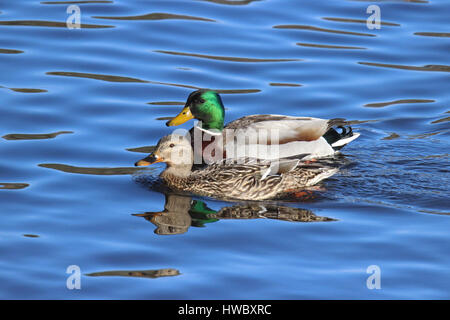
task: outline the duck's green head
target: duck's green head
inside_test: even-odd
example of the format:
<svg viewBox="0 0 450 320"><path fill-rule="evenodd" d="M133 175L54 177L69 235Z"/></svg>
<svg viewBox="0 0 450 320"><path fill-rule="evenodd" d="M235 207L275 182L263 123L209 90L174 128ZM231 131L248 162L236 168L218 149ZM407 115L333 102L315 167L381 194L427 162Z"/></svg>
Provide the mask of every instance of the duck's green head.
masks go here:
<svg viewBox="0 0 450 320"><path fill-rule="evenodd" d="M188 98L184 108L176 117L166 123L167 126L176 126L184 123L189 120L194 118L202 121L202 127L208 130L213 129L222 130L224 123L224 107L221 98L217 92L210 90L201 89L203 90L198 90L191 93Z"/></svg>

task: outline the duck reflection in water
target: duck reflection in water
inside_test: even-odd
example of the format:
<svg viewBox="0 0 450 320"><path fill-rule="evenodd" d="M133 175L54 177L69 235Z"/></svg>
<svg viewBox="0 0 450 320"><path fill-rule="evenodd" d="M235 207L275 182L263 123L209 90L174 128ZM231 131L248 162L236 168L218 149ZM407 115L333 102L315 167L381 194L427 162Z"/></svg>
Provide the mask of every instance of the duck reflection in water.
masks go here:
<svg viewBox="0 0 450 320"><path fill-rule="evenodd" d="M163 277L168 277L180 275L179 270L171 268L163 268L165 269L143 270L121 270L107 271L97 272L86 274L88 276L94 277L111 276L134 277L145 278L149 278L153 279Z"/></svg>
<svg viewBox="0 0 450 320"><path fill-rule="evenodd" d="M337 221L334 219L315 215L312 211L306 209L284 206L274 203L243 203L230 206L225 206L218 210L210 209L204 200L196 200L189 196L176 194L166 192L165 199L164 211L160 212L148 212L140 214L132 214L135 216L143 217L152 223L156 226L155 233L159 235L169 235L182 234L187 232L190 226L199 227L203 227L208 223L216 222L222 219L253 219L264 218L294 222L306 222Z"/></svg>

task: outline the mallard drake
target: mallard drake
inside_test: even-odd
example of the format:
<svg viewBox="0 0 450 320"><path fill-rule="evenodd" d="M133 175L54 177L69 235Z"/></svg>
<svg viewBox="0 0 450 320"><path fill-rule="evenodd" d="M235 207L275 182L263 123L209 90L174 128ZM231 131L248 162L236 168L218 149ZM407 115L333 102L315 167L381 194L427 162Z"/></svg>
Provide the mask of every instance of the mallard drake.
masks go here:
<svg viewBox="0 0 450 320"><path fill-rule="evenodd" d="M175 117L167 122L166 126L178 126L193 118L198 119L199 123L191 129L191 140L196 156L200 154L206 163L211 158L213 162L218 159L216 151L224 158L234 158L238 155L270 160L302 155L304 160L329 156L333 155L344 146L358 137L360 133L353 133L350 127L345 128L343 119L334 119L330 120L310 117L298 117L270 114L245 116L231 122L224 126L224 107L220 95L214 91L201 89L190 94L182 111ZM200 150L195 145L194 136L200 131L203 138ZM215 149L211 148L206 152L207 146L218 138L222 139ZM257 138L243 140L238 138L248 136ZM236 151L234 146L245 147ZM335 128L341 128L342 132L338 132Z"/></svg>
<svg viewBox="0 0 450 320"><path fill-rule="evenodd" d="M165 162L168 166L159 176L170 189L188 192L209 197L250 200L261 200L275 198L294 192L313 185L326 178L330 177L339 170L335 168L324 167L317 163L313 165L300 164L298 159L272 161L263 161L245 160L234 162L223 160L209 165L203 168L192 171L194 156L190 141L184 135L172 134L162 138L158 143L154 152L145 158L135 163L136 166L145 166L159 162Z"/></svg>

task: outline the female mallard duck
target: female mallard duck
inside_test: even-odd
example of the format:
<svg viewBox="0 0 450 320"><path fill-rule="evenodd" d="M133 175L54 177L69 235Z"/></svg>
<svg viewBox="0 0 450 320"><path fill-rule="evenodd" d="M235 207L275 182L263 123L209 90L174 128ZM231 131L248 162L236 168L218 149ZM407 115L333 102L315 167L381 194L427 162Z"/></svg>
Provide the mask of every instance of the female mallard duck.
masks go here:
<svg viewBox="0 0 450 320"><path fill-rule="evenodd" d="M337 168L329 168L318 165L299 165L300 160L285 160L257 163L248 161L241 164L234 162L219 161L204 168L192 171L194 154L190 142L184 135L172 134L162 138L158 143L153 154L135 163L136 166L144 166L159 162L165 162L168 167L159 175L163 181L170 189L188 192L205 196L249 200L261 200L279 197L313 185L337 172Z"/></svg>
<svg viewBox="0 0 450 320"><path fill-rule="evenodd" d="M333 155L344 146L358 137L360 133L353 133L351 128L345 128L337 125L343 124L343 119L333 119L329 120L309 117L296 117L280 115L255 115L245 116L229 123L224 128L224 108L220 95L210 90L197 90L190 94L181 113L165 124L169 126L176 126L194 118L200 120L201 124L191 129L191 141L196 155L200 154L205 160L210 159L217 160L217 152L225 158L236 158L237 155L270 160L302 155L304 160ZM194 137L200 129L202 136L200 146L194 144ZM206 151L208 144L218 138L222 139L216 146ZM343 130L339 134L332 126L337 126ZM235 146L244 146L236 152ZM239 140L240 137L255 137L255 139L247 138ZM210 136L205 139L205 133Z"/></svg>

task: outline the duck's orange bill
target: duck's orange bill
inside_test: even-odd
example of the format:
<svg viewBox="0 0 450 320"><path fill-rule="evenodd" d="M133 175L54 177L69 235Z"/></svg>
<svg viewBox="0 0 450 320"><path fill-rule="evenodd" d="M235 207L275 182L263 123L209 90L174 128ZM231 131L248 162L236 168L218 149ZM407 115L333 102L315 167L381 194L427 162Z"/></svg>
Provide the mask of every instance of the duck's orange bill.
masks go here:
<svg viewBox="0 0 450 320"><path fill-rule="evenodd" d="M182 110L177 116L167 122L166 121L166 126L177 126L182 124L194 118L189 107L187 106L182 109Z"/></svg>
<svg viewBox="0 0 450 320"><path fill-rule="evenodd" d="M155 163L162 162L163 160L161 157L156 154L153 153L147 157L136 162L135 165L136 166L147 166Z"/></svg>

